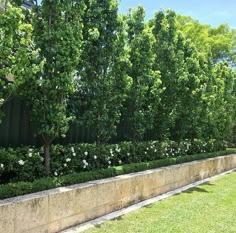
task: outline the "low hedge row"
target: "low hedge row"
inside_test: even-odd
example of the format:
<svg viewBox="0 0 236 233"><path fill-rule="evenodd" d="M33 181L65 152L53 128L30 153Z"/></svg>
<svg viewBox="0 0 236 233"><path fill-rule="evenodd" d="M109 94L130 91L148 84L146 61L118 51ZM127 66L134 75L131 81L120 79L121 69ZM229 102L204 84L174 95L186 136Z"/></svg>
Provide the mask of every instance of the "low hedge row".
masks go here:
<svg viewBox="0 0 236 233"><path fill-rule="evenodd" d="M198 154L192 155L180 156L173 158L167 158L159 160L148 162L136 163L104 169L97 170L78 173L71 174L58 177L47 177L36 180L32 182L21 182L5 184L0 185L0 199L4 199L7 198L41 191L59 187L64 186L86 182L94 180L101 179L134 172L142 171L155 168L183 163L191 161L198 160L220 156L236 153L236 150L230 150L226 151L222 151L209 153Z"/></svg>
<svg viewBox="0 0 236 233"><path fill-rule="evenodd" d="M124 142L117 144L108 144L102 145L98 148L95 144L80 144L61 146L63 145L52 145L51 150L51 175L57 177L69 174L80 173L86 171L91 171L99 169L103 169L124 164L137 163L163 159L194 154L217 151L224 150L225 148L223 143L215 140L208 140L207 142L197 139L192 141L188 140L184 140L179 142L167 141L162 142L156 141L140 142L136 143L128 142ZM0 184L5 184L10 182L27 181L31 182L35 180L46 176L44 166L42 148L37 148L23 147L21 148L12 148L0 149Z"/></svg>

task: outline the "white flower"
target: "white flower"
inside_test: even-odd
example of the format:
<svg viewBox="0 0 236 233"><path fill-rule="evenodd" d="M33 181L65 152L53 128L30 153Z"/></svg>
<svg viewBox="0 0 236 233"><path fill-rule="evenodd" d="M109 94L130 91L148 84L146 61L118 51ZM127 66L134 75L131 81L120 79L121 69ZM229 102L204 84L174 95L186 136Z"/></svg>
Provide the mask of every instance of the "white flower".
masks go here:
<svg viewBox="0 0 236 233"><path fill-rule="evenodd" d="M83 160L84 165L83 168L85 168L89 165L87 161L85 160Z"/></svg>
<svg viewBox="0 0 236 233"><path fill-rule="evenodd" d="M95 161L97 158L97 156L95 154L94 157Z"/></svg>
<svg viewBox="0 0 236 233"><path fill-rule="evenodd" d="M108 167L109 168L111 168L110 164Z"/></svg>
<svg viewBox="0 0 236 233"><path fill-rule="evenodd" d="M4 168L4 164L0 164L0 168L4 169L2 168Z"/></svg>
<svg viewBox="0 0 236 233"><path fill-rule="evenodd" d="M67 165L68 164L64 163L64 167L67 167Z"/></svg>
<svg viewBox="0 0 236 233"><path fill-rule="evenodd" d="M111 161L108 161L108 164L111 164Z"/></svg>
<svg viewBox="0 0 236 233"><path fill-rule="evenodd" d="M130 156L130 153L127 153L127 156Z"/></svg>
<svg viewBox="0 0 236 233"><path fill-rule="evenodd" d="M3 105L4 101L4 99L0 99L0 106Z"/></svg>
<svg viewBox="0 0 236 233"><path fill-rule="evenodd" d="M21 160L18 161L19 165L23 165L22 166L25 164L25 161Z"/></svg>
<svg viewBox="0 0 236 233"><path fill-rule="evenodd" d="M76 153L74 151L73 154L74 158L76 155Z"/></svg>
<svg viewBox="0 0 236 233"><path fill-rule="evenodd" d="M87 156L88 154L87 150L86 152L85 150L84 155Z"/></svg>
<svg viewBox="0 0 236 233"><path fill-rule="evenodd" d="M110 150L110 154L113 154L113 150L111 148Z"/></svg>
<svg viewBox="0 0 236 233"><path fill-rule="evenodd" d="M30 157L32 157L32 153L30 152L28 155L28 157L32 158Z"/></svg>
<svg viewBox="0 0 236 233"><path fill-rule="evenodd" d="M147 154L146 150L145 153L146 154Z"/></svg>
<svg viewBox="0 0 236 233"><path fill-rule="evenodd" d="M123 161L119 160L119 164L122 164L122 162Z"/></svg>
<svg viewBox="0 0 236 233"><path fill-rule="evenodd" d="M43 156L42 158L41 156L40 159L43 163L44 159Z"/></svg>
<svg viewBox="0 0 236 233"><path fill-rule="evenodd" d="M58 176L58 174L55 170L54 175L57 176Z"/></svg>
<svg viewBox="0 0 236 233"><path fill-rule="evenodd" d="M71 160L71 158L67 158L66 161L66 162L70 162Z"/></svg>
<svg viewBox="0 0 236 233"><path fill-rule="evenodd" d="M147 146L146 150L148 151L149 149Z"/></svg>
<svg viewBox="0 0 236 233"><path fill-rule="evenodd" d="M115 150L119 153L121 150L117 145Z"/></svg>
<svg viewBox="0 0 236 233"><path fill-rule="evenodd" d="M74 153L75 151L74 152L74 147L71 147L71 152Z"/></svg>
<svg viewBox="0 0 236 233"><path fill-rule="evenodd" d="M85 164L84 165L88 166L88 162L85 160L81 161Z"/></svg>

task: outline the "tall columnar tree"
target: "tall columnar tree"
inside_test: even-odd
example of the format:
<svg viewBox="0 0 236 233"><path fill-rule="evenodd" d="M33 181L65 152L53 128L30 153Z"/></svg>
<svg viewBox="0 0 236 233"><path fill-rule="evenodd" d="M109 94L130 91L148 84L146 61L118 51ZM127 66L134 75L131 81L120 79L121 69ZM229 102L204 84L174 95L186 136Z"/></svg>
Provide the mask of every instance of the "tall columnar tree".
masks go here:
<svg viewBox="0 0 236 233"><path fill-rule="evenodd" d="M69 96L74 92L74 85L75 69L78 63L80 53L82 24L81 23L81 15L83 11L83 4L79 1L70 0L66 1L56 0L57 1L43 0L40 6L35 7L32 14L33 24L33 38L35 48L38 52L31 55L24 63L24 69L15 71L16 75L21 77L20 81L21 85L20 92L25 99L31 111L31 119L37 127L37 135L42 137L44 144L45 164L47 173L50 174L50 146L54 139L67 133L72 116L68 115L67 108ZM36 64L41 70L35 70L31 64Z"/></svg>
<svg viewBox="0 0 236 233"><path fill-rule="evenodd" d="M161 82L158 70L156 73L153 69L154 56L153 49L155 39L154 38L150 27L144 22L145 12L143 7L140 6L136 9L131 9L127 17L128 31L128 40L130 60L131 65L128 71L128 74L132 81L123 115L127 120L124 121L129 127L131 132L129 132L128 139L135 140L142 140L145 132L153 127L153 117L159 103L160 86Z"/></svg>
<svg viewBox="0 0 236 233"><path fill-rule="evenodd" d="M170 137L170 131L172 127L174 127L176 119L178 116L179 111L179 107L181 104L180 99L181 91L179 88L179 82L186 77L186 69L185 69L183 49L178 43L180 38L178 35L176 25L176 14L172 11L168 10L167 12L157 12L154 21L153 33L156 39L156 43L154 48L154 52L156 56L153 67L161 72L161 77L163 92L161 95L161 103L156 116L156 125L155 130L157 138L162 139L166 137Z"/></svg>
<svg viewBox="0 0 236 233"><path fill-rule="evenodd" d="M83 19L84 26L83 31L84 44L83 44L81 60L78 66L78 99L77 106L74 108L84 109L83 114L78 116L81 123L95 130L96 138L96 143L99 144L106 142L116 133L116 128L120 118L122 105L125 98L125 94L127 85L127 78L126 71L128 63L127 48L125 48L126 39L125 24L122 16L118 16L118 2L115 0L103 0L99 1L93 0L85 0L86 10Z"/></svg>
<svg viewBox="0 0 236 233"><path fill-rule="evenodd" d="M154 24L153 32L156 39L156 44L155 48L156 58L154 64L154 68L161 70L161 79L164 91L161 97L161 104L158 113L156 124L156 128L158 133L158 138L168 137L175 140L178 140L182 138L192 138L201 137L202 133L201 121L202 109L202 98L205 91L205 87L208 79L205 69L208 63L207 59L199 53L194 45L188 40L186 40L182 33L177 30L176 14L170 10L166 12L158 12L152 24Z"/></svg>
<svg viewBox="0 0 236 233"><path fill-rule="evenodd" d="M176 83L178 90L178 102L179 102L176 120L175 121L174 127L171 128L171 134L173 139L176 140L183 138L187 138L192 139L201 137L204 129L202 128L201 117L202 112L204 111L203 106L202 98L205 91L206 84L208 79L207 74L205 71L207 60L204 56L201 56L194 45L190 41L185 39L182 34L178 34L178 38L177 49L179 50L177 54L177 59L183 63L178 65L177 70L179 70L180 74L178 78L178 82Z"/></svg>

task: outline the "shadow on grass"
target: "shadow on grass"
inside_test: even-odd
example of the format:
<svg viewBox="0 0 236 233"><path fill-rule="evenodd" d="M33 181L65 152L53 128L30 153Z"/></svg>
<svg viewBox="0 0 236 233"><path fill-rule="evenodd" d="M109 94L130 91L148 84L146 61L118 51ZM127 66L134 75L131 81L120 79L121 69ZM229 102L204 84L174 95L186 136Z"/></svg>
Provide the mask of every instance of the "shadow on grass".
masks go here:
<svg viewBox="0 0 236 233"><path fill-rule="evenodd" d="M157 203L152 203L154 204L149 204L145 206L141 207L144 208L151 208ZM161 199L160 201L162 201Z"/></svg>
<svg viewBox="0 0 236 233"><path fill-rule="evenodd" d="M123 220L123 216L123 215L116 218L111 220L112 221L118 221Z"/></svg>
<svg viewBox="0 0 236 233"><path fill-rule="evenodd" d="M199 192L204 193L208 193L210 192L206 190L206 189L198 187L194 187L196 188L192 188L188 190L187 190L184 192L182 193L187 193L190 194L188 193Z"/></svg>
<svg viewBox="0 0 236 233"><path fill-rule="evenodd" d="M210 186L214 186L216 185L210 182L206 182L196 187L192 188L189 189L183 192L182 193L184 193L190 194L194 192L207 193L212 193L212 192L207 190L206 188ZM175 195L180 195L181 193L178 193Z"/></svg>

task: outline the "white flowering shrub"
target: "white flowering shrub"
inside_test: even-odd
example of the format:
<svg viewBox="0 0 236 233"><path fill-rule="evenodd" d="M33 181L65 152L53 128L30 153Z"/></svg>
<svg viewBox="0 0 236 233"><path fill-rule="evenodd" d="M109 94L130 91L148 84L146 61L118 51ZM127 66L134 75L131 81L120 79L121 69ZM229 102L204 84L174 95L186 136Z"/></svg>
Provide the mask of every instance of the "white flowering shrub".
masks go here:
<svg viewBox="0 0 236 233"><path fill-rule="evenodd" d="M32 181L37 178L45 175L44 170L45 170L43 166L43 158L40 153L39 149L35 148L23 147L19 148L6 148L0 149L0 183L5 183L11 181Z"/></svg>
<svg viewBox="0 0 236 233"><path fill-rule="evenodd" d="M169 141L161 142L155 141L141 142L133 144L132 142L122 142L118 144L105 144L100 146L100 157L98 154L98 147L94 144L78 144L62 146L64 145L53 145L51 149L52 157L51 166L52 170L51 175L57 177L64 175L78 173L116 166L127 164L158 160L167 158L183 156L200 153L219 151L225 149L223 143L215 140L210 140L206 142L199 140L189 141L191 140L185 140L178 142ZM45 176L43 164L43 154L42 149L25 147L17 148L0 149L0 183L3 183L19 181L31 181Z"/></svg>

